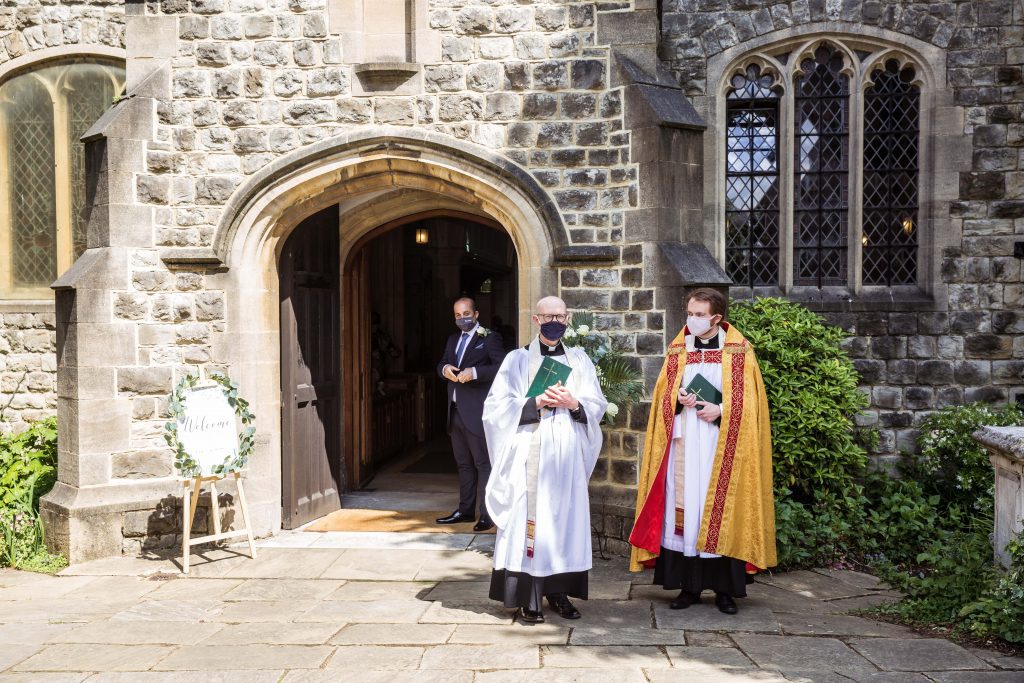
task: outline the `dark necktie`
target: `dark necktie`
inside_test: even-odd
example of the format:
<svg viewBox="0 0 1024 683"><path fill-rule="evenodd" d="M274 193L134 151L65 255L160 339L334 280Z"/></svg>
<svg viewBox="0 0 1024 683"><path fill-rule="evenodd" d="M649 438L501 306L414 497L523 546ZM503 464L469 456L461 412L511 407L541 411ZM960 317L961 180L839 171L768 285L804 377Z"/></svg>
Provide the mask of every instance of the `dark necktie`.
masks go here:
<svg viewBox="0 0 1024 683"><path fill-rule="evenodd" d="M464 350L469 338L469 332L463 332L460 341L457 348L457 355L456 359L458 364L461 365Z"/></svg>

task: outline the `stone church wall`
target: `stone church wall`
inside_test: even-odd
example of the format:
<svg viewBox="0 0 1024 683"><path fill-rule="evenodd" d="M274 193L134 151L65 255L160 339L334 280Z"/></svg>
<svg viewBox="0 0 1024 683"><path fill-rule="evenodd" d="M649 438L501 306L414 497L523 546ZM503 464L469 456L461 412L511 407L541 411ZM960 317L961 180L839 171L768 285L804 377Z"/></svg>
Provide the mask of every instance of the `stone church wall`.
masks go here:
<svg viewBox="0 0 1024 683"><path fill-rule="evenodd" d="M0 433L21 432L31 422L54 414L56 409L55 315L52 301L0 301ZM31 57L33 53L55 55L63 50L71 52L84 44L123 49L124 31L123 0L97 0L87 3L56 3L37 0L1 0L0 5L0 71L12 60Z"/></svg>
<svg viewBox="0 0 1024 683"><path fill-rule="evenodd" d="M1021 245L1024 240L1024 84L1021 65L1024 60L1024 9L1020 2L984 0L953 2L927 2L860 0L796 0L789 2L754 0L667 0L663 4L662 53L687 94L699 102L718 86L707 79L708 59L764 35L793 36L828 32L867 33L877 28L923 41L942 49L946 81L935 86L951 93L952 104L963 109L961 129L935 133L935 159L962 158L951 192L953 200L935 206L933 219L941 246L934 288L947 293L933 302L845 310L840 306L817 305L826 318L853 334L846 346L863 378L863 390L871 396L871 405L861 422L879 428L882 438L876 454L883 463L913 449L921 420L936 409L979 400L999 403L1024 400L1024 292ZM971 142L965 154L961 141Z"/></svg>

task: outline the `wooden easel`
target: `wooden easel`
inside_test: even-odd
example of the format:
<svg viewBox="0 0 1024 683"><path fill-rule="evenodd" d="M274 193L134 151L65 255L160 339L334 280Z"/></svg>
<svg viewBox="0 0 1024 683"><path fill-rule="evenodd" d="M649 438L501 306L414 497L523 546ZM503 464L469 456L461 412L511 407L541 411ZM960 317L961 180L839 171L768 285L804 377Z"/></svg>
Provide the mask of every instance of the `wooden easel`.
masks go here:
<svg viewBox="0 0 1024 683"><path fill-rule="evenodd" d="M256 559L254 539L248 519L247 505L240 473L236 471L231 473L234 478L238 495L238 506L244 527L234 531L222 532L216 483L228 475L217 475L197 477L184 481L182 561L182 573L186 575L189 571L191 546L209 542L213 542L244 535L247 536L251 558ZM214 534L191 539L191 530L203 482L208 482L212 501L211 511L213 522Z"/></svg>

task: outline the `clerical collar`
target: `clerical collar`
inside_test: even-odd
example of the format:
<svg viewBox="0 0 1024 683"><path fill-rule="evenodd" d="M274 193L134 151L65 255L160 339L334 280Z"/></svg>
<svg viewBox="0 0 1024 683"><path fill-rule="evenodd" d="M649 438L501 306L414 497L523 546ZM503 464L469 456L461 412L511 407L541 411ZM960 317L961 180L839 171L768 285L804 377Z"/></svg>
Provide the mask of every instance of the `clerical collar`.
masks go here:
<svg viewBox="0 0 1024 683"><path fill-rule="evenodd" d="M541 355L544 356L558 356L565 355L564 347L561 341L560 341L553 346L549 346L538 339L538 343ZM522 348L529 350L529 345L528 344Z"/></svg>

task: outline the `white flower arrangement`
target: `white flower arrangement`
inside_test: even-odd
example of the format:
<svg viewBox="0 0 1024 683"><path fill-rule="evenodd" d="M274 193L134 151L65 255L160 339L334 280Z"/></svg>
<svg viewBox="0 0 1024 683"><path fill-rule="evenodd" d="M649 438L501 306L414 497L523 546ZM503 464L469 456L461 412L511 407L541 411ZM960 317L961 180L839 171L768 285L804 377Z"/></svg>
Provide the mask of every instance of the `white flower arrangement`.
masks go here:
<svg viewBox="0 0 1024 683"><path fill-rule="evenodd" d="M606 410L606 414L610 420L614 420L619 412L619 408L617 404L613 402L608 402Z"/></svg>
<svg viewBox="0 0 1024 683"><path fill-rule="evenodd" d="M491 332L490 330L482 326L478 326L476 333L479 337L484 337L488 336Z"/></svg>

